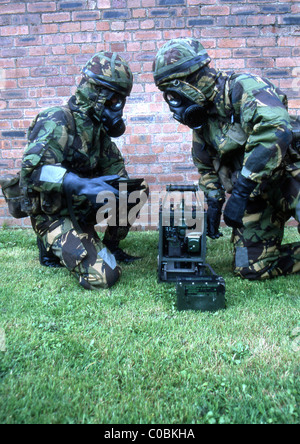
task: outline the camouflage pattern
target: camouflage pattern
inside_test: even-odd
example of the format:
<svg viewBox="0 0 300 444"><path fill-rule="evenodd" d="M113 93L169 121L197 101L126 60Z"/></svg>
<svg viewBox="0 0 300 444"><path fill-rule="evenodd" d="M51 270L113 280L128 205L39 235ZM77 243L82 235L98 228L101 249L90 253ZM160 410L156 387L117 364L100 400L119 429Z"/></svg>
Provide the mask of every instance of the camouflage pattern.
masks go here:
<svg viewBox="0 0 300 444"><path fill-rule="evenodd" d="M239 170L247 177L257 182L257 186L248 202L243 229L234 230L234 271L238 276L249 279L265 279L298 272L300 271L300 243L282 245L285 222L292 216L300 222L300 158L299 151L294 149L291 143L291 128L285 96L266 80L247 74L232 76L225 82L223 92L219 91L215 96L220 117L211 116L201 133L194 131L193 146L193 159L201 175L200 183L207 196L223 199L226 191L230 192L222 179L222 167L227 173L227 177L233 187Z"/></svg>
<svg viewBox="0 0 300 444"><path fill-rule="evenodd" d="M282 175L280 180L271 180L259 196L250 198L244 219L244 227L241 229L234 230L233 242L235 247L234 264L235 275L252 280L255 279L266 279L289 274L300 272L300 242L282 245L285 223L293 216L295 217L298 211L298 221L299 219L299 202L300 194L298 181L290 176L285 177ZM294 197L298 194L297 198Z"/></svg>
<svg viewBox="0 0 300 444"><path fill-rule="evenodd" d="M268 179L279 170L288 168L298 170L300 166L300 160L299 153L290 160L290 155L292 136L290 119L287 109L286 97L267 80L250 74L232 75L227 76L223 73L218 79L215 86L214 102L217 112L209 115L207 123L201 132L195 131L193 135L193 159L201 175L200 186L208 194L214 193L224 197L225 191L221 185L219 176L214 166L216 160L222 165L226 165L233 174L239 168L244 176L260 184Z"/></svg>
<svg viewBox="0 0 300 444"><path fill-rule="evenodd" d="M292 131L291 120L288 112L286 96L268 80L254 75L217 72L206 65L191 73L183 70L182 74L175 71L180 65L179 60L166 55L164 64L169 66L173 60L176 67L172 76L164 79L162 83L156 82L161 90L165 91L177 84L196 103L204 102L203 94L208 102L207 110L208 118L200 130L193 131L193 144L192 153L194 162L200 174L200 187L207 197L223 201L227 192L231 193L239 173L258 184L251 195L244 218L244 228L234 231L235 261L234 267L236 274L249 279L263 279L300 271L299 243L282 246L284 223L292 216L300 223L300 155L299 150L292 141ZM185 81L194 88L189 90L181 84ZM197 98L196 88L200 93Z"/></svg>
<svg viewBox="0 0 300 444"><path fill-rule="evenodd" d="M123 158L115 143L108 137L102 125L95 126L85 111L86 102L82 106L75 96L70 99L69 104L75 122L76 132L72 134L66 112L63 108L52 108L40 113L31 126L28 136L28 144L23 158L21 174L21 185L28 197L27 213L34 218L34 227L41 236L55 218L68 216L67 202L62 190L62 183L39 182L39 176L43 165L61 165L69 171L87 178L118 174L123 177L128 177L125 167ZM95 211L89 201L83 196L74 196L73 205L75 215L81 220L95 221Z"/></svg>
<svg viewBox="0 0 300 444"><path fill-rule="evenodd" d="M291 126L285 96L267 80L247 74L229 77L224 84L224 88L215 95L219 116L210 116L208 124L204 127L202 132L193 132L193 158L201 176L200 185L206 195L222 200L226 191L230 193L240 171L247 177L257 182L257 186L248 202L243 229L234 230L234 270L236 275L249 279L265 279L298 272L300 271L300 243L282 245L284 226L291 216L300 222L300 155L291 142ZM232 186L226 187L222 171Z"/></svg>
<svg viewBox="0 0 300 444"><path fill-rule="evenodd" d="M119 272L110 271L103 258L98 256L94 251L101 252L104 247L95 236L88 233L96 224L96 210L85 196L73 196L72 207L77 220L86 231L83 237L70 226L70 216L62 182L56 183L40 181L42 167L46 165L56 165L85 178L113 175L128 178L123 158L118 148L108 135L102 123L95 123L91 116L94 108L104 106L107 94L107 84L103 89L87 78L83 78L78 88L65 107L54 107L41 112L37 116L28 130L28 143L23 157L20 183L25 197L24 208L31 217L33 229L42 240L47 249L52 249L66 267L76 275L82 284L92 288L107 286L119 276ZM112 82L119 80L128 92L132 83L132 78L121 58L111 56ZM109 231L106 236L110 239L114 236L116 243L127 236L130 226ZM102 73L104 78L111 73L107 67L108 56L106 53ZM99 66L94 60L88 66L92 69ZM53 229L57 230L57 236L53 237Z"/></svg>
<svg viewBox="0 0 300 444"><path fill-rule="evenodd" d="M116 53L102 52L93 56L82 70L84 77L88 82L103 87L108 87L110 89L123 94L129 96L131 92L133 84L133 75L126 61Z"/></svg>
<svg viewBox="0 0 300 444"><path fill-rule="evenodd" d="M162 91L169 90L171 86L172 90L173 91L177 92L177 91L181 93L181 95L185 96L193 102L200 105L204 105L205 104L207 100L205 95L203 94L201 90L200 90L194 86L182 80L177 79L170 82L162 84L160 88Z"/></svg>
<svg viewBox="0 0 300 444"><path fill-rule="evenodd" d="M175 79L185 77L193 73L209 63L210 59L206 51L202 45L198 40L191 38L177 38L169 41L159 50L155 58L153 65L154 79L157 86L161 87L161 85L169 82Z"/></svg>
<svg viewBox="0 0 300 444"><path fill-rule="evenodd" d="M121 276L121 268L117 265L114 257L102 243L92 226L84 226L84 234L78 234L69 218L63 218L59 224L54 223L49 228L48 232L42 237L42 241L48 251L50 250L59 258L62 265L68 269L85 289L93 290L98 289L108 288L114 285Z"/></svg>

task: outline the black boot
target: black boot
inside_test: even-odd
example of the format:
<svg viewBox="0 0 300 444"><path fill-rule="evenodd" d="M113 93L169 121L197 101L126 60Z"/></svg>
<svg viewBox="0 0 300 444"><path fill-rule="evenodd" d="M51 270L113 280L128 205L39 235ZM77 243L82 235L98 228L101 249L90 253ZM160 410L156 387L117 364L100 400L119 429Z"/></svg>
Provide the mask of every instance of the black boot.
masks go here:
<svg viewBox="0 0 300 444"><path fill-rule="evenodd" d="M51 251L47 251L43 244L43 243L40 238L37 238L37 244L39 251L39 260L41 265L46 267L55 268L61 268L62 266L58 257L54 255Z"/></svg>
<svg viewBox="0 0 300 444"><path fill-rule="evenodd" d="M113 255L118 263L130 264L131 263L137 260L143 259L140 257L132 256L123 251L119 246L118 243L107 241L103 243L105 244L105 245Z"/></svg>

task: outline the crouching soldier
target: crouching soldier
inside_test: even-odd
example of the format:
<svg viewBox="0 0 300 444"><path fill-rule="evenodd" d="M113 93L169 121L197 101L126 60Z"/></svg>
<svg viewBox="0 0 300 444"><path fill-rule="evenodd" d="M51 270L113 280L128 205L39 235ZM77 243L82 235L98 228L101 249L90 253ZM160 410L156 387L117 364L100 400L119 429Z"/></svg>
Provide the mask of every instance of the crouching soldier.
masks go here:
<svg viewBox="0 0 300 444"><path fill-rule="evenodd" d="M117 201L119 197L118 182L120 178L128 179L122 155L110 137L120 137L125 131L125 125L122 117L126 99L130 94L132 87L132 73L127 63L118 54L103 52L95 55L84 67L82 80L74 96L69 99L68 106L51 108L39 114L29 129L28 144L23 158L20 183L25 197L25 210L31 217L32 226L38 237L41 264L51 266L64 266L77 278L82 286L87 289L110 288L119 278L121 274L120 262L131 262L138 259L125 253L119 246L119 242L126 237L130 228L130 223L113 226L108 225L102 242L95 231L96 217L99 206L99 193L109 193ZM144 197L148 192L147 183L138 185L138 189Z"/></svg>
<svg viewBox="0 0 300 444"><path fill-rule="evenodd" d="M224 222L233 229L234 249L234 270L237 275L249 279L263 279L300 272L300 242L282 246L285 223L292 217L300 222L300 166L299 143L293 137L291 119L288 113L286 96L268 80L249 74L226 73L209 67L210 58L200 42L191 38L170 40L158 51L154 64L154 79L176 120L193 129L193 160L200 173L200 186L206 195L208 206L208 235L215 240L220 236L219 226L226 192L231 194L224 211Z"/></svg>

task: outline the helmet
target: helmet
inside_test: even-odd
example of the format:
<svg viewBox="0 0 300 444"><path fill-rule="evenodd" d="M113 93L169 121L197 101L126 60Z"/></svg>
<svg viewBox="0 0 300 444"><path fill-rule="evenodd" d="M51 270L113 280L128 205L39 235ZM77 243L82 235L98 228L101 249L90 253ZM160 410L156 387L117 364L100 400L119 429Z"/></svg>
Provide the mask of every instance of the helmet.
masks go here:
<svg viewBox="0 0 300 444"><path fill-rule="evenodd" d="M193 38L179 38L168 41L158 52L153 65L154 79L157 86L163 83L166 83L176 78L185 77L198 70L204 66L209 64L211 60L206 51L200 42Z"/></svg>
<svg viewBox="0 0 300 444"><path fill-rule="evenodd" d="M90 59L85 66L82 71L84 78L89 82L98 86L106 87L123 95L129 96L131 92L133 83L133 75L126 61L116 53L104 52L99 52Z"/></svg>

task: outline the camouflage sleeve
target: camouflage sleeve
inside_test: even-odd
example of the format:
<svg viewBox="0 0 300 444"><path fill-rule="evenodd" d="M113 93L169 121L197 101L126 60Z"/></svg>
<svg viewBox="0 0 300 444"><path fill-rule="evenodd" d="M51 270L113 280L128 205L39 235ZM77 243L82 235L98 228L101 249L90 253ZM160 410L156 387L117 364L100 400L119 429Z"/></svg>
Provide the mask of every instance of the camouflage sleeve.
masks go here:
<svg viewBox="0 0 300 444"><path fill-rule="evenodd" d="M287 151L288 147L292 140L292 133L289 115L285 104L284 95L267 80L255 76L247 75L241 75L237 80L232 90L232 103L236 113L240 115L241 125L248 137L246 142L244 160L243 164L242 175L258 183L271 176L273 171L279 167Z"/></svg>
<svg viewBox="0 0 300 444"><path fill-rule="evenodd" d="M68 127L66 117L63 111L59 108L52 108L39 114L34 121L29 129L28 136L28 143L23 158L21 172L21 181L22 185L39 192L45 191L52 192L62 192L62 181L51 182L40 180L43 166L48 165L55 165L60 167L64 157L64 152L68 143Z"/></svg>
<svg viewBox="0 0 300 444"><path fill-rule="evenodd" d="M102 142L102 153L101 157L99 161L99 168L101 175L105 176L110 175L117 175L128 178L128 175L126 171L124 159L120 151L116 145L106 133L105 131Z"/></svg>
<svg viewBox="0 0 300 444"><path fill-rule="evenodd" d="M225 194L224 188L220 182L219 177L214 167L213 163L215 156L212 149L206 145L205 141L202 139L197 131L193 131L193 140L192 153L193 161L195 165L198 169L200 175L199 184L201 190L205 193L206 197L214 198L219 200L224 198Z"/></svg>

